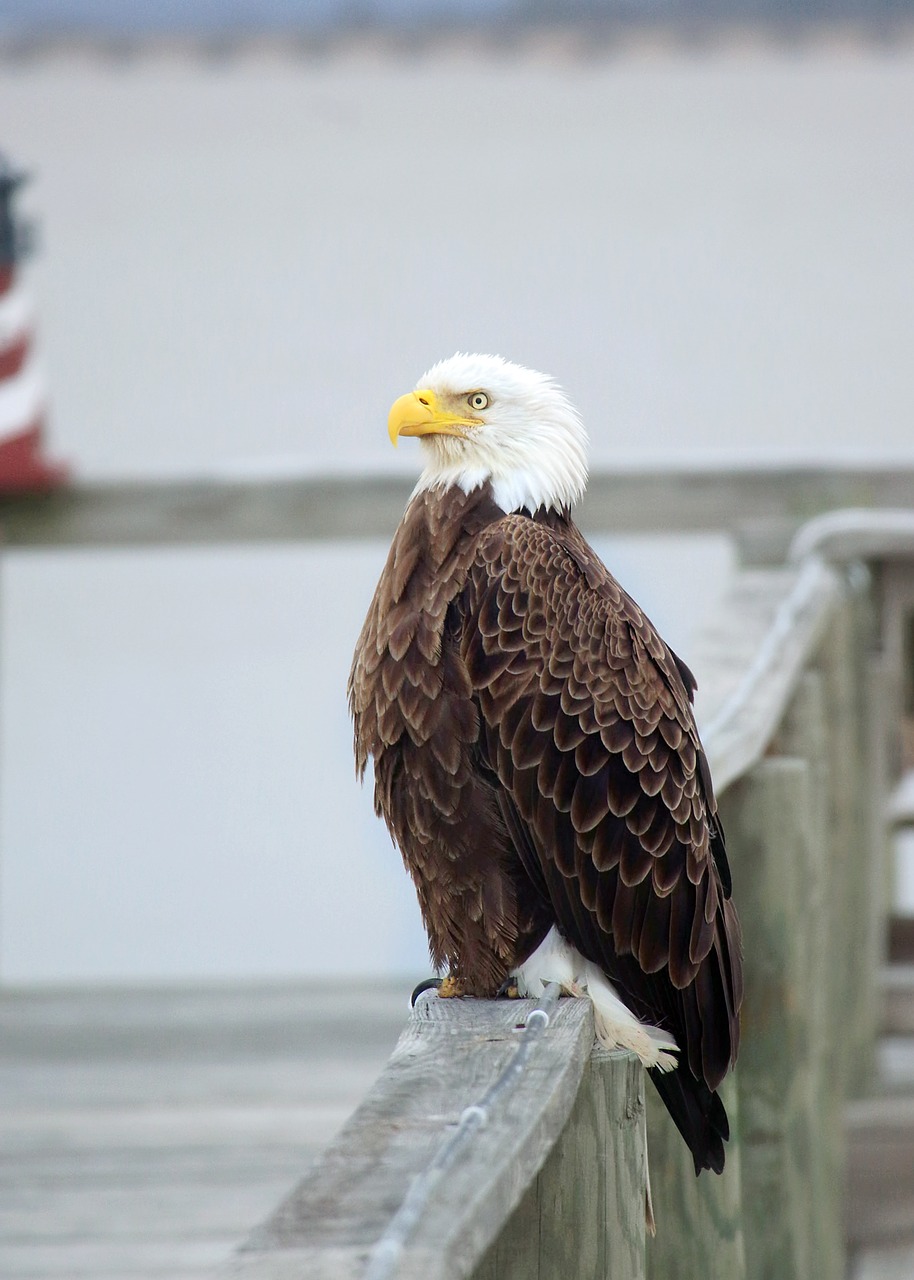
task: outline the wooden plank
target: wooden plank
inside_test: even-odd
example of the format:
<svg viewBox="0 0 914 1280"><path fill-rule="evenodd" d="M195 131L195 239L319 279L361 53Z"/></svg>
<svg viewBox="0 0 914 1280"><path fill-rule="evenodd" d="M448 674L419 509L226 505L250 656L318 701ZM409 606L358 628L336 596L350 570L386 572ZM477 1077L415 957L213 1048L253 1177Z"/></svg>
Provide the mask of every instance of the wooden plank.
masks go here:
<svg viewBox="0 0 914 1280"><path fill-rule="evenodd" d="M889 743L889 756L892 782L907 769L914 769L914 679L911 674L914 663L914 632L911 625L914 618L914 560L885 559L874 565L874 586L881 612L880 642L890 683L889 688L890 704L894 710L892 733Z"/></svg>
<svg viewBox="0 0 914 1280"><path fill-rule="evenodd" d="M207 1146L145 1147L141 1145L82 1150L53 1149L23 1152L0 1157L0 1201L27 1192L33 1205L43 1205L47 1220L54 1222L58 1198L74 1186L86 1190L99 1206L97 1218L101 1234L107 1233L105 1206L108 1189L113 1186L139 1191L174 1182L190 1185L216 1184L228 1189L251 1182L281 1180L276 1202L292 1186L322 1147L319 1133L314 1142L295 1142L286 1144L231 1141ZM239 1243L260 1215L239 1223L232 1243ZM186 1202L189 1217L194 1213L193 1197ZM41 1235L40 1223L36 1220L36 1233ZM155 1219L150 1208L150 1223Z"/></svg>
<svg viewBox="0 0 914 1280"><path fill-rule="evenodd" d="M752 1280L795 1280L817 1274L812 1226L807 1211L812 1146L831 1137L819 1131L819 1114L811 1103L808 975L804 973L801 940L805 927L805 878L810 856L810 769L805 760L773 756L762 761L723 798L722 810L741 913L745 954L753 959L745 969L746 990L742 1024L743 1035L737 1072L747 1276Z"/></svg>
<svg viewBox="0 0 914 1280"><path fill-rule="evenodd" d="M472 1280L641 1280L645 1273L644 1191L646 1183L645 1111L644 1106L645 1073L633 1054L607 1053L596 1045L586 1067L571 1115L547 1160L474 1274Z"/></svg>
<svg viewBox="0 0 914 1280"><path fill-rule="evenodd" d="M893 713L889 699L890 678L882 655L876 648L877 626L868 588L868 580L852 574L848 598L850 630L850 698L852 718L846 726L848 765L853 776L856 804L854 813L856 848L850 851L851 916L848 922L848 936L853 936L856 963L852 970L854 1032L849 1073L849 1092L859 1097L871 1092L876 1060L876 1045L881 1017L880 974L886 951L886 923L894 880L889 832L885 820L888 797L887 721Z"/></svg>
<svg viewBox="0 0 914 1280"><path fill-rule="evenodd" d="M121 1251L130 1240L147 1243L152 1235L173 1247L182 1241L219 1240L224 1260L247 1226L268 1214L288 1188L284 1178L290 1175L283 1166L265 1171L249 1161L246 1176L228 1184L200 1169L201 1177L183 1178L166 1169L158 1179L127 1182L112 1178L101 1191L97 1184L82 1184L77 1177L57 1189L50 1202L43 1189L30 1182L28 1165L20 1167L21 1177L2 1189L2 1245L37 1249L69 1243L106 1242ZM299 1151L299 1170L307 1165L309 1152ZM134 1159L142 1162L142 1153L134 1153ZM319 1148L312 1149L311 1157L318 1155Z"/></svg>
<svg viewBox="0 0 914 1280"><path fill-rule="evenodd" d="M757 652L796 583L797 570L780 569L743 569L735 575L724 596L719 610L705 622L697 637L691 657L698 670L699 686L696 698L696 710L700 726L705 734L727 703L734 699L743 684Z"/></svg>
<svg viewBox="0 0 914 1280"><path fill-rule="evenodd" d="M142 1132L144 1109L155 1103L166 1113L200 1107L200 1118L225 1101L237 1112L279 1105L350 1110L354 1102L369 1087L394 1046L408 1005L408 982L382 984L327 982L187 986L183 988L140 988L3 992L0 998L0 1068L6 1125L30 1114L36 1119L69 1109L97 1113L100 1128L105 1115L121 1114Z"/></svg>
<svg viewBox="0 0 914 1280"><path fill-rule="evenodd" d="M86 1155L94 1151L124 1148L147 1151L235 1145L317 1145L328 1140L347 1119L352 1109L351 1100L367 1090L377 1073L376 1069L345 1079L349 1092L328 1103L318 1099L306 1105L285 1105L280 1102L254 1104L250 1101L233 1106L227 1101L206 1105L196 1102L181 1106L165 1106L146 1101L123 1107L100 1107L82 1106L16 1109L0 1114L0 1149L5 1157L61 1149Z"/></svg>
<svg viewBox="0 0 914 1280"><path fill-rule="evenodd" d="M239 478L226 474L187 480L82 482L52 495L0 499L0 520L7 546L56 546L155 545L381 537L390 538L414 483L414 476L280 476ZM778 530L778 547L785 546L792 532L814 513L844 506L904 507L914 489L914 472L888 468L772 468L594 472L578 516L584 529L631 533L670 530L712 531L750 520Z"/></svg>
<svg viewBox="0 0 914 1280"><path fill-rule="evenodd" d="M161 1241L128 1241L116 1244L79 1241L23 1246L0 1243L0 1274L8 1280L68 1280L85 1277L95 1280L135 1280L171 1279L176 1276L189 1275L204 1280L224 1257L225 1245L222 1239L199 1241L180 1241L172 1243Z"/></svg>
<svg viewBox="0 0 914 1280"><path fill-rule="evenodd" d="M865 1006L861 1036L869 1037L868 1041L860 1039L856 1066L859 1093L871 1092L877 1041L883 1022L883 973L888 951L888 922L895 893L895 873L894 840L886 819L890 775L889 752L890 734L888 728L895 711L890 700L892 681L883 652L875 652L860 638L861 662L858 679L858 713L861 732L861 779L858 783L858 795L862 812L861 837L863 842L857 883L870 910L863 912L861 950L864 971L861 996Z"/></svg>
<svg viewBox="0 0 914 1280"><path fill-rule="evenodd" d="M0 1275L60 1280L82 1275L134 1280L191 1276L202 1280L282 1198L345 1119L380 1070L402 1026L408 983L260 983L175 988L7 991L0 994L0 1197L3 1208Z"/></svg>
<svg viewBox="0 0 914 1280"><path fill-rule="evenodd" d="M846 507L840 510L826 512L807 521L798 532L791 545L788 558L794 563L799 563L811 556L820 556L834 563L857 560L914 559L914 511L910 510L912 487L895 509L876 511L868 508Z"/></svg>
<svg viewBox="0 0 914 1280"><path fill-rule="evenodd" d="M914 1098L889 1096L853 1102L847 1109L848 1167L845 1200L845 1220L848 1238L853 1246L870 1245L911 1239L914 1234Z"/></svg>
<svg viewBox="0 0 914 1280"><path fill-rule="evenodd" d="M833 1138L842 1124L842 1100L832 1080L836 1040L846 1034L845 1024L834 1023L832 1002L824 995L832 989L834 961L842 941L831 936L829 904L834 883L828 822L831 773L825 677L821 671L807 671L799 682L772 748L777 754L805 759L809 770L806 855L797 884L802 898L797 933L796 997L803 1007L805 1030L798 1044L798 1086L803 1143L808 1149L808 1177L796 1190L805 1200L804 1210L811 1227L811 1250L820 1280L841 1280L844 1273L840 1147Z"/></svg>
<svg viewBox="0 0 914 1280"><path fill-rule="evenodd" d="M696 712L718 795L760 759L783 716L796 681L821 642L843 591L836 573L814 560L798 571L743 571L726 597L720 618L700 638L692 658L699 681Z"/></svg>
<svg viewBox="0 0 914 1280"><path fill-rule="evenodd" d="M32 1060L50 1062L143 1057L161 1062L172 1056L186 1063L231 1057L252 1061L277 1054L284 1057L302 1052L333 1054L333 1045L387 1055L392 1047L391 1029L405 1018L410 987L407 979L378 981L334 979L216 982L177 985L58 988L0 988L0 1062Z"/></svg>
<svg viewBox="0 0 914 1280"><path fill-rule="evenodd" d="M748 1273L742 1222L743 1211L739 1106L734 1077L727 1079L720 1092L728 1112L732 1135L726 1149L726 1166L720 1177L706 1172L696 1179L691 1155L652 1085L647 1093L649 1163L656 1223L656 1236L647 1240L647 1273L650 1280L668 1280L672 1277L725 1277L729 1280L742 1280Z"/></svg>
<svg viewBox="0 0 914 1280"><path fill-rule="evenodd" d="M426 1167L465 1108L475 1104L515 1054L518 1026L535 1005L530 1001L444 1001L431 996L419 1002L382 1077L316 1167L236 1257L228 1274L247 1278L290 1275L347 1277L364 1274L370 1254L417 1174ZM404 1277L466 1276L472 1271L520 1201L568 1120L593 1044L593 1018L589 1001L560 1000L551 1022L519 1082L474 1139L471 1154L450 1168L442 1194L431 1198L395 1272Z"/></svg>
<svg viewBox="0 0 914 1280"><path fill-rule="evenodd" d="M827 728L830 754L829 805L830 937L833 941L831 973L831 1027L843 1027L832 1043L831 1070L839 1079L842 1095L864 1091L872 1079L875 1032L875 964L869 937L872 835L864 787L868 777L862 759L862 717L858 693L863 674L853 604L850 594L835 612L821 651L821 662L826 684ZM883 892L880 876L879 895Z"/></svg>

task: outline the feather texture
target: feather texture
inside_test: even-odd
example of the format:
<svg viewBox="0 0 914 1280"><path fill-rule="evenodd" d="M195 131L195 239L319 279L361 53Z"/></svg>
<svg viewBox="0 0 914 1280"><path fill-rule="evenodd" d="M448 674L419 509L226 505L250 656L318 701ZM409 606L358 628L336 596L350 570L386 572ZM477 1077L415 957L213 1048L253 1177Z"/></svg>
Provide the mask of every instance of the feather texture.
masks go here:
<svg viewBox="0 0 914 1280"><path fill-rule="evenodd" d="M374 758L376 807L393 834L416 886L434 962L462 980L470 993L489 995L537 948L553 924L585 959L606 975L635 1016L673 1037L680 1049L680 1064L659 1087L700 1168L722 1168L727 1116L714 1092L737 1054L741 994L740 937L716 803L691 708L694 678L599 560L567 516L554 512L504 514L485 483L472 491L423 489L415 495L398 530L356 650L349 687L358 771Z"/></svg>

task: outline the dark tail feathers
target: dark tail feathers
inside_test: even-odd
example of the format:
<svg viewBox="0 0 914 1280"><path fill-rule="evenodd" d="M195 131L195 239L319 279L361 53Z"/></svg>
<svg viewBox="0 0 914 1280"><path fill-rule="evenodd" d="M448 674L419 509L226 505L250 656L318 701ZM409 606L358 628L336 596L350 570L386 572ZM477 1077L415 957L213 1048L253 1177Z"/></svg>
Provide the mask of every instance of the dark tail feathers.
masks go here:
<svg viewBox="0 0 914 1280"><path fill-rule="evenodd" d="M650 1070L649 1074L671 1116L692 1154L697 1176L704 1169L710 1169L719 1174L723 1171L725 1160L724 1143L729 1137L729 1124L725 1108L716 1092L712 1092L704 1082L696 1079L683 1065L670 1072L663 1073L656 1069Z"/></svg>

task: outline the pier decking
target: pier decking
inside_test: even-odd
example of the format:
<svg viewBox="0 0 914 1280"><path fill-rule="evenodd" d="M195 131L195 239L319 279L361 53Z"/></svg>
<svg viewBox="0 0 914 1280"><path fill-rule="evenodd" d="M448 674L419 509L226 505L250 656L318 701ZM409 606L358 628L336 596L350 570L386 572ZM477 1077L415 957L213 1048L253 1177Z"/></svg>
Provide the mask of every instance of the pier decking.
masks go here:
<svg viewBox="0 0 914 1280"><path fill-rule="evenodd" d="M108 1280L202 1280L278 1204L379 1074L406 1017L408 982L381 985L300 983L174 988L5 992L0 998L0 1275L6 1280ZM852 1280L901 1280L914 1273L914 969L898 967L889 982L888 1020L873 1097L850 1107L850 1167L846 1222L855 1257Z"/></svg>
<svg viewBox="0 0 914 1280"><path fill-rule="evenodd" d="M407 1015L407 984L274 984L259 986L5 992L0 997L0 1270L3 1280L107 1280L197 1279L209 1274L254 1225L271 1211L359 1101L384 1064Z"/></svg>

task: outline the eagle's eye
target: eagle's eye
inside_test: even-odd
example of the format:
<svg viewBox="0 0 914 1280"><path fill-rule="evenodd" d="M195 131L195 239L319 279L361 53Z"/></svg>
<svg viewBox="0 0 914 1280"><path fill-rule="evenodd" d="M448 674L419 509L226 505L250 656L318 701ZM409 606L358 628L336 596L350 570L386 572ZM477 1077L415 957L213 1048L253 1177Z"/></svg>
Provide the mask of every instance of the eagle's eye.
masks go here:
<svg viewBox="0 0 914 1280"><path fill-rule="evenodd" d="M489 406L489 397L483 392L479 391L475 391L468 396L468 403L471 408L478 411L483 410Z"/></svg>

